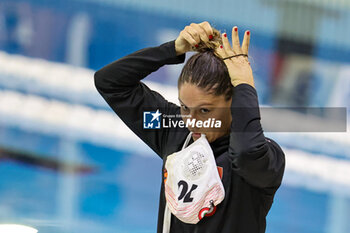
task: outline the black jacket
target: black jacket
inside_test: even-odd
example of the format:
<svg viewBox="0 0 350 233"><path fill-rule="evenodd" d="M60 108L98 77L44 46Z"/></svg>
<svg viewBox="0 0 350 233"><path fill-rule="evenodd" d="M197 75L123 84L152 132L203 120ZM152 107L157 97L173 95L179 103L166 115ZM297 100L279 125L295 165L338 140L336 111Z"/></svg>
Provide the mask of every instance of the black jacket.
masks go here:
<svg viewBox="0 0 350 233"><path fill-rule="evenodd" d="M264 233L266 226L266 216L272 204L275 193L281 183L285 165L284 153L276 142L265 137L260 123L260 115L256 90L248 84L240 84L234 88L231 110L232 116L231 132L229 136L222 137L210 144L213 150L217 165L223 167L223 175L222 180L225 190L225 199L217 207L216 213L210 217L206 217L195 225L183 223L172 215L170 233ZM99 92L111 107L130 129L150 147L166 162L166 156L180 150L189 131L187 130L177 131L169 129L148 130L143 128L143 111L151 109L146 107L153 107L153 111L161 108L163 114L175 115L180 113L180 107L167 101L158 93L149 89L141 80L164 65L183 63L186 55L176 56L174 40L157 47L143 49L120 59L104 67L95 73L95 84ZM165 205L164 185L162 181L160 196L158 222L158 233L162 232L164 210Z"/></svg>

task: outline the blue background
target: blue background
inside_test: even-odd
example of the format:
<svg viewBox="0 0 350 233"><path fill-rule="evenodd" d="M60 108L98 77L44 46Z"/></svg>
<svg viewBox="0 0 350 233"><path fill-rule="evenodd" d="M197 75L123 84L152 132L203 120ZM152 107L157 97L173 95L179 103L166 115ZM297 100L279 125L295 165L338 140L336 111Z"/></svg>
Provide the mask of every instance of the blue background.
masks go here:
<svg viewBox="0 0 350 233"><path fill-rule="evenodd" d="M136 3L132 1L88 1L0 0L0 13L1 23L0 50L12 55L16 54L90 69L94 71L113 61L139 49L150 46L156 46L169 40L176 39L176 35L189 23L212 19L210 23L222 31L230 31L235 21L239 23L240 31L251 29L252 35L250 54L261 104L316 106L324 106L330 104L331 94L337 80L330 70L347 66L350 59L350 48L345 39L334 41L321 29L328 25L334 37L340 37L339 33L350 36L348 27L339 29L329 20L319 20L319 28L312 43L314 53L306 55L315 64L304 77L312 84L298 83L287 86L286 91L280 89L284 79L283 73L276 76L276 68L281 55L277 49L280 36L276 20L268 29L259 28L259 22L252 18L243 22L241 16L247 12L251 15L264 13L250 2L243 3L236 1L242 10L226 20L222 15L215 21L207 5L189 1L188 6L196 8L203 8L203 15L192 15L185 9L177 14L169 13L169 9L143 8L143 4L156 6L157 1L153 1ZM40 157L79 162L95 168L93 172L85 174L68 174L7 159L0 159L0 223L14 223L34 226L41 232L54 233L88 232L122 233L156 232L158 202L161 178L161 160L149 150L142 153L136 148L139 144L127 144L128 149L111 147L107 145L101 145L88 140L78 139L51 133L41 133L1 122L0 127L0 147L34 154ZM306 183L304 175L286 171L286 180L276 194L275 200L267 219L267 233L345 233L350 232L350 194L338 190L350 188L341 186L330 189L316 189ZM350 160L348 146L339 152L319 150L319 142L291 143L293 135L279 142L286 148L300 150L314 156L322 152L331 158L342 154L344 162ZM21 84L9 86L9 80L0 82L0 90L8 90L27 95L36 95L49 100L56 100L71 104L77 102L68 98L58 98L59 94L54 91L48 93L26 88ZM149 80L175 87L177 78L168 68L162 68L156 73L152 74ZM347 26L349 10L335 5L337 14L344 16L338 24ZM75 34L74 26L77 19L83 25L87 25L86 33ZM266 7L266 23L280 10L274 7ZM84 105L95 110L111 110L105 105L94 105L86 103ZM344 88L343 102L349 104L350 88ZM287 181L299 176L299 183L293 185ZM297 94L303 96L299 102L291 102ZM80 50L69 49L71 45L82 45ZM312 182L320 182L317 177L311 177ZM73 57L77 54L84 54L81 59ZM228 1L219 2L224 8ZM20 27L22 34L17 34ZM283 81L277 83L276 78Z"/></svg>

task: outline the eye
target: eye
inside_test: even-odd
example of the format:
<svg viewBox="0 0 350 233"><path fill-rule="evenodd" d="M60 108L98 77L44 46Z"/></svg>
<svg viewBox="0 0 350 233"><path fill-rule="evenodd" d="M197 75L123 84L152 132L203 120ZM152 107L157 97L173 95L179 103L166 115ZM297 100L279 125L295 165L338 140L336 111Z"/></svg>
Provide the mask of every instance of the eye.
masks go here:
<svg viewBox="0 0 350 233"><path fill-rule="evenodd" d="M202 108L200 109L201 113L205 114L210 112L210 110L206 108Z"/></svg>
<svg viewBox="0 0 350 233"><path fill-rule="evenodd" d="M181 105L182 110L184 111L188 111L189 110L187 106L183 105Z"/></svg>

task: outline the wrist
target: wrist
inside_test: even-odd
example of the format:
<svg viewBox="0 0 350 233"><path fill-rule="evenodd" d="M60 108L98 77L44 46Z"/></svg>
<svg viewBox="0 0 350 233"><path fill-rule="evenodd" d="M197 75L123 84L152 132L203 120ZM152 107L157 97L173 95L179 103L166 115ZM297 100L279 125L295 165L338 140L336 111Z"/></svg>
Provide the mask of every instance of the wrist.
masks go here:
<svg viewBox="0 0 350 233"><path fill-rule="evenodd" d="M184 49L182 47L184 46L181 46L179 41L178 40L177 38L175 41L175 48L176 54L177 56L181 55L185 53Z"/></svg>
<svg viewBox="0 0 350 233"><path fill-rule="evenodd" d="M231 84L235 87L236 87L241 84L247 84L253 87L254 89L255 87L255 85L253 79L252 81L240 80L231 80Z"/></svg>

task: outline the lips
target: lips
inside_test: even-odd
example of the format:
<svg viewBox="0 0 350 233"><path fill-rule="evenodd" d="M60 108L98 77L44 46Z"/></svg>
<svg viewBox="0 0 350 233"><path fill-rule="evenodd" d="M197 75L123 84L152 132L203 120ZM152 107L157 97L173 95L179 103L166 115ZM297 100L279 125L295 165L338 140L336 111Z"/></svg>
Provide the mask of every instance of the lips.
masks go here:
<svg viewBox="0 0 350 233"><path fill-rule="evenodd" d="M192 133L192 136L196 138L197 138L201 137L201 133Z"/></svg>

